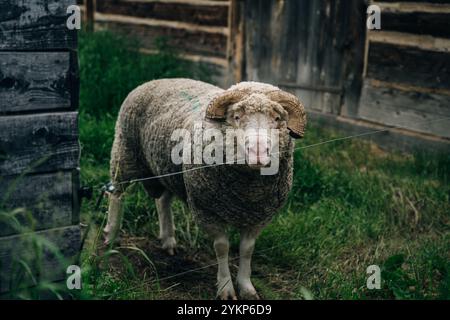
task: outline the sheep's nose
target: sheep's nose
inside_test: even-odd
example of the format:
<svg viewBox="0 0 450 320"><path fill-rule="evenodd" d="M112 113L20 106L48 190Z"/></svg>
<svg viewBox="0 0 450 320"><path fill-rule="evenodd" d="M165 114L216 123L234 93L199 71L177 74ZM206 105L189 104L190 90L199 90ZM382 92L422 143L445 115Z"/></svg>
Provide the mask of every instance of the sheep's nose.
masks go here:
<svg viewBox="0 0 450 320"><path fill-rule="evenodd" d="M247 163L250 165L262 165L264 166L269 164L270 160L270 141L267 135L251 135L246 138Z"/></svg>

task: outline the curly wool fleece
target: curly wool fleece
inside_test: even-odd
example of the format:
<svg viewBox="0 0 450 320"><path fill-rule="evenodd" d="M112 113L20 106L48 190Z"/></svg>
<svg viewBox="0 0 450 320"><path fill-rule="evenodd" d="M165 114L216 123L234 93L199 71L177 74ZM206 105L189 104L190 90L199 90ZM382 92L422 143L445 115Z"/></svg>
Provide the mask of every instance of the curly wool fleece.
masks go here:
<svg viewBox="0 0 450 320"><path fill-rule="evenodd" d="M170 138L173 130L183 128L192 132L194 123L203 122L206 127L214 126L220 128L221 122L205 120L206 108L213 99L225 91L210 84L188 79L163 79L146 83L132 91L123 103L117 122L115 139L112 151L111 168L112 182L116 184L138 178L163 175L190 169L196 166L183 164L175 165L171 159L171 150L175 143ZM284 203L292 186L293 164L293 143L286 130L280 139L280 150L288 150L280 153L278 174L265 176L260 174L259 170L246 170L238 165L222 165L195 170L151 180L143 181L144 186L150 196L157 198L161 196L164 190L168 190L187 203L201 224L231 226L241 229L251 226L264 226ZM262 93L279 89L271 85L253 82L243 82L229 88ZM124 183L118 190L120 194L126 188Z"/></svg>

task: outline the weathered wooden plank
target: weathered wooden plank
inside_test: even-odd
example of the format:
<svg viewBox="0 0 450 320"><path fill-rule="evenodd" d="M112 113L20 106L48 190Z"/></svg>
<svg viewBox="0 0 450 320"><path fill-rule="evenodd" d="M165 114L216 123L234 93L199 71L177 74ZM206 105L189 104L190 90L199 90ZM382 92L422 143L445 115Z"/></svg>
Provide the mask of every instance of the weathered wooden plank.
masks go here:
<svg viewBox="0 0 450 320"><path fill-rule="evenodd" d="M435 37L428 35L420 35L390 31L368 31L367 37L370 43L375 43L390 44L396 46L403 46L415 48L422 50L440 52L450 52L450 38L443 38Z"/></svg>
<svg viewBox="0 0 450 320"><path fill-rule="evenodd" d="M32 175L4 177L0 177L0 210L3 210L5 216L0 221L0 237L20 233L23 227L38 230L67 226L78 223L78 212L76 206L76 197L78 189L73 187L77 182L77 171L63 171L60 172ZM19 226L11 217L7 218L14 209L23 208L23 211L18 211L14 218L18 220Z"/></svg>
<svg viewBox="0 0 450 320"><path fill-rule="evenodd" d="M221 34L227 37L229 31L227 27L217 26L207 26L183 22L177 21L161 20L157 19L145 18L132 17L124 15L107 14L96 12L94 20L98 22L110 22L126 24L137 25L141 25L160 28L179 29L184 30L191 33L196 32L201 32L209 34Z"/></svg>
<svg viewBox="0 0 450 320"><path fill-rule="evenodd" d="M0 116L0 176L19 174L25 172L48 172L66 169L72 169L79 166L79 152L77 118L77 112L68 112L64 113L47 113L31 115Z"/></svg>
<svg viewBox="0 0 450 320"><path fill-rule="evenodd" d="M421 132L449 138L450 136L450 96L446 95L397 90L392 88L378 87L371 85L370 80L365 80L362 93L358 116L362 119L368 120L391 126L397 126Z"/></svg>
<svg viewBox="0 0 450 320"><path fill-rule="evenodd" d="M383 12L382 17L382 30L387 31L393 31L402 32L425 35L430 35L438 37L450 37L450 13L438 13L416 12L399 13L395 12Z"/></svg>
<svg viewBox="0 0 450 320"><path fill-rule="evenodd" d="M249 1L245 3L246 78L250 80L267 82L277 84L292 83L304 88L312 88L297 91L304 104L316 110L338 114L342 106L341 95L321 90L313 90L317 87L346 88L349 95L358 95L363 65L364 29L362 14L365 10L361 1L271 1Z"/></svg>
<svg viewBox="0 0 450 320"><path fill-rule="evenodd" d="M80 223L81 202L83 197L88 195L82 193L81 187L82 188L80 180L80 168L75 168L77 169L72 170L71 178L72 188L71 192L72 196L72 224L77 225Z"/></svg>
<svg viewBox="0 0 450 320"><path fill-rule="evenodd" d="M236 0L231 0L230 4L228 20L229 30L229 35L227 45L228 72L227 87L242 81L244 76L245 54L244 48L245 44L244 21L245 20L244 11L245 6L244 2Z"/></svg>
<svg viewBox="0 0 450 320"><path fill-rule="evenodd" d="M418 7L419 6L423 6L429 4L427 3L436 4L450 4L450 0L428 0L424 1L412 0L384 0L375 2L385 2L389 3L396 2L400 3L403 2L407 3L409 2L416 3Z"/></svg>
<svg viewBox="0 0 450 320"><path fill-rule="evenodd" d="M85 29L89 32L92 32L94 28L95 5L96 4L95 0L86 0L86 4L84 6L84 23L87 24L87 28Z"/></svg>
<svg viewBox="0 0 450 320"><path fill-rule="evenodd" d="M70 226L68 227L58 228L42 231L35 233L30 233L0 238L0 292L10 291L19 287L29 286L34 284L23 265L20 264L21 261L29 267L36 281L44 280L49 281L53 281L65 279L67 275L66 270L69 265L76 264L76 259L79 251L80 243L80 230L79 226ZM47 243L57 249L58 254L46 244Z"/></svg>
<svg viewBox="0 0 450 320"><path fill-rule="evenodd" d="M0 52L0 114L12 112L48 110L73 109L77 107L78 97L78 75L76 54L72 52Z"/></svg>
<svg viewBox="0 0 450 320"><path fill-rule="evenodd" d="M69 30L65 24L69 15L66 12L68 5L76 4L76 0L48 0L44 1L40 0L21 1L11 0L0 0L0 50L13 50L17 49L24 50L63 49L69 48L76 49L76 30Z"/></svg>
<svg viewBox="0 0 450 320"><path fill-rule="evenodd" d="M391 128L383 125L379 125L368 121L310 111L308 114L308 122L318 127L332 128L347 136L359 135L357 139L362 139L372 141L385 149L397 151L414 152L418 150L425 151L432 153L446 153L450 152L450 142L448 139L431 136L407 130L396 128Z"/></svg>
<svg viewBox="0 0 450 320"><path fill-rule="evenodd" d="M97 1L96 10L98 12L113 14L118 14L143 18L150 18L185 22L213 26L227 26L228 8L220 3L216 5L194 4L177 2L149 2L135 1L113 0Z"/></svg>
<svg viewBox="0 0 450 320"><path fill-rule="evenodd" d="M101 22L96 19L96 29L107 29L119 33L127 35L132 34L140 40L141 47L145 49L156 49L155 41L160 38L166 38L168 45L174 48L181 53L189 53L226 58L227 36L223 34L198 31L191 31L179 28L174 28L136 24L106 21Z"/></svg>
<svg viewBox="0 0 450 320"><path fill-rule="evenodd" d="M339 110L341 105L342 99L342 94L304 89L297 89L279 84L279 87L297 96L304 105L307 110L312 110L317 112L321 112L339 115L340 111Z"/></svg>
<svg viewBox="0 0 450 320"><path fill-rule="evenodd" d="M437 88L448 89L450 86L450 53L423 50L416 48L404 46L398 46L393 44L371 43L369 50L367 73L368 77L384 81L388 81L402 83L430 88Z"/></svg>
<svg viewBox="0 0 450 320"><path fill-rule="evenodd" d="M450 4L450 0L426 0L421 2L436 3L444 3ZM421 1L415 0L382 0L382 2L419 2Z"/></svg>

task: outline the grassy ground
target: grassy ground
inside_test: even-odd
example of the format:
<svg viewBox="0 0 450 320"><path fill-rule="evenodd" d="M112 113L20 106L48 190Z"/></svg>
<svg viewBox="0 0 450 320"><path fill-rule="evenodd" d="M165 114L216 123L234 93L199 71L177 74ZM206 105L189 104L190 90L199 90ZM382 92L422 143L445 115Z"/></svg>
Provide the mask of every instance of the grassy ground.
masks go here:
<svg viewBox="0 0 450 320"><path fill-rule="evenodd" d="M355 139L351 139L295 151L294 186L288 202L257 241L254 259L254 283L263 298L282 299L450 299L450 206L449 201L450 155L432 155L420 153L409 155L384 152L374 144ZM211 240L207 238L184 206L178 202L173 206L180 248L177 257L168 257L160 250L157 238L157 216L153 201L148 198L140 185L134 185L127 193L125 205L125 218L120 246L112 249L102 248L100 230L105 221L106 200L99 211L94 210L95 201L85 202L82 209L82 221L87 235L82 257L84 284L81 298L120 299L214 299L216 266L204 267L215 263ZM97 185L109 181L108 172L109 153L113 138L115 117L126 94L140 83L157 78L182 76L208 80L208 73L204 68L179 61L166 47L163 54L146 57L123 48L136 46L129 41L103 32L91 36L81 35L79 50L81 74L80 129L82 152L81 171L84 184ZM305 139L299 142L297 146L305 146L342 136L320 126L309 126ZM374 263L382 269L382 286L380 290L367 290L366 285L366 268ZM231 258L237 256L238 237L233 234ZM236 260L231 260L232 272L237 273ZM175 276L180 272L204 268Z"/></svg>

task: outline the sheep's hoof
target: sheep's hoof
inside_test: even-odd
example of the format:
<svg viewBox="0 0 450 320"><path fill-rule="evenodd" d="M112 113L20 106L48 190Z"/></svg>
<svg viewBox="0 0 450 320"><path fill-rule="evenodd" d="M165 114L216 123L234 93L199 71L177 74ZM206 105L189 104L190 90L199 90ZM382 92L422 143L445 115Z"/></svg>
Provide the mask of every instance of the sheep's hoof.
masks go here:
<svg viewBox="0 0 450 320"><path fill-rule="evenodd" d="M169 237L162 240L162 249L166 251L169 255L173 256L175 254L176 250L176 241L174 237Z"/></svg>
<svg viewBox="0 0 450 320"><path fill-rule="evenodd" d="M106 246L108 246L112 245L117 242L117 236L116 236L107 228L106 227L103 231L104 240L103 244Z"/></svg>
<svg viewBox="0 0 450 320"><path fill-rule="evenodd" d="M118 243L118 241L119 240L115 239L108 238L106 235L103 243L104 246L110 246L114 245Z"/></svg>
<svg viewBox="0 0 450 320"><path fill-rule="evenodd" d="M255 292L252 293L248 292L239 292L240 299L245 300L260 300L260 299L259 295Z"/></svg>
<svg viewBox="0 0 450 320"><path fill-rule="evenodd" d="M246 282L246 283L239 285L239 297L243 300L260 300L260 298L251 282Z"/></svg>
<svg viewBox="0 0 450 320"><path fill-rule="evenodd" d="M231 279L224 279L223 281L219 281L218 288L217 297L221 300L237 300L237 296L234 289Z"/></svg>
<svg viewBox="0 0 450 320"><path fill-rule="evenodd" d="M237 300L237 297L233 289L233 292L222 292L220 295L220 300Z"/></svg>

